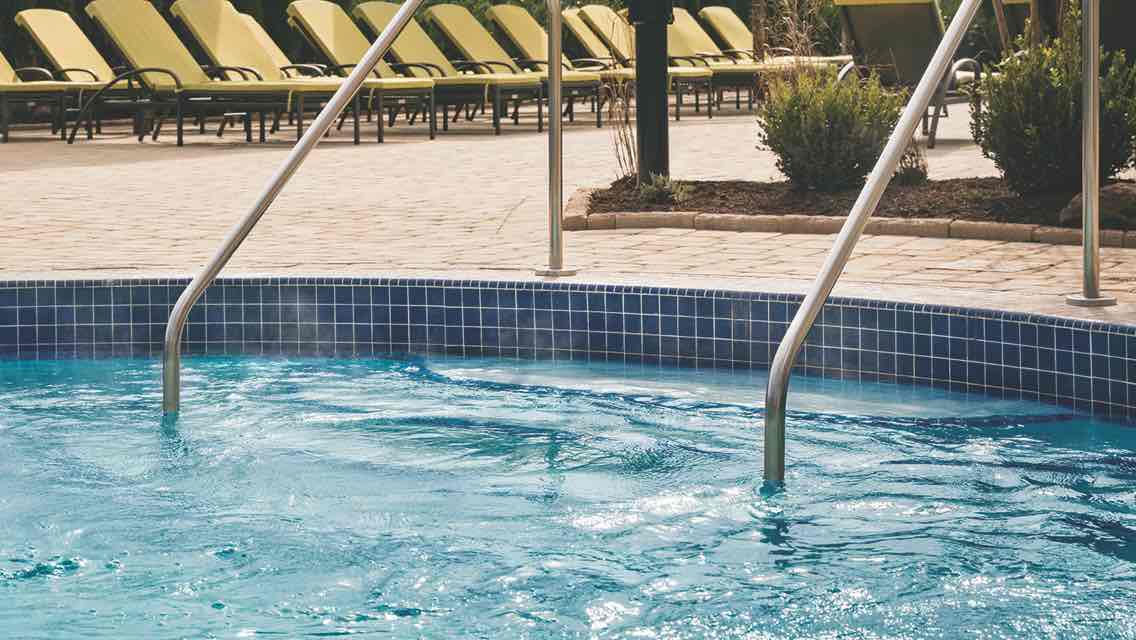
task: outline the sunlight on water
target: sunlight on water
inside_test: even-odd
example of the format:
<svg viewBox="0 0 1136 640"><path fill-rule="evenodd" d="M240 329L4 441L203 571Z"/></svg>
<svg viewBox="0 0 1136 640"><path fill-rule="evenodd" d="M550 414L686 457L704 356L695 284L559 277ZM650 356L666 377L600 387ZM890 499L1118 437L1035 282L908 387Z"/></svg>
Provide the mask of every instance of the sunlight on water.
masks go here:
<svg viewBox="0 0 1136 640"><path fill-rule="evenodd" d="M760 492L762 375L597 365L444 360L270 360L219 358L186 362L184 412L178 421L160 421L157 362L0 362L0 638L239 638L272 637L773 639L778 638L1136 638L1136 428L1087 420L1054 407L904 387L798 380L790 400L788 489L771 495Z"/></svg>

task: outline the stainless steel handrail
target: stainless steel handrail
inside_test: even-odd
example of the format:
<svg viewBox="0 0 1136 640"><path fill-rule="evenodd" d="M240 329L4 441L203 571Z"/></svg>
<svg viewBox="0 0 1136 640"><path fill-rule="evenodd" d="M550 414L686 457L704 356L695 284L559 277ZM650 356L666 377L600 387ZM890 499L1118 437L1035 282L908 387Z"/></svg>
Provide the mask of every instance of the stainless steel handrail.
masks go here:
<svg viewBox="0 0 1136 640"><path fill-rule="evenodd" d="M562 74L563 70L562 23L561 0L546 0L549 18L547 62L548 72L549 139L549 251L547 268L537 270L535 274L550 277L562 277L575 275L577 271L564 268L563 213L563 171L562 167L563 151Z"/></svg>
<svg viewBox="0 0 1136 640"><path fill-rule="evenodd" d="M1100 117L1100 0L1082 0L1082 37L1083 59L1082 189L1083 267L1081 292L1067 296L1068 304L1084 307L1103 307L1117 304L1117 298L1101 294L1100 288L1100 175L1099 171L1100 143L1099 121Z"/></svg>
<svg viewBox="0 0 1136 640"><path fill-rule="evenodd" d="M771 365L765 401L764 476L766 482L773 485L783 484L785 476L785 423L787 392L793 365L809 331L840 276L869 219L876 209L923 117L945 77L961 41L984 0L964 0L953 18L928 67L904 110L898 123L842 228L827 259L790 326L778 349Z"/></svg>
<svg viewBox="0 0 1136 640"><path fill-rule="evenodd" d="M268 183L244 218L228 233L219 249L179 297L172 310L165 334L163 360L163 414L176 414L180 407L180 352L182 336L191 308L228 262L293 175L354 97L366 79L424 0L406 0L392 20L329 101Z"/></svg>

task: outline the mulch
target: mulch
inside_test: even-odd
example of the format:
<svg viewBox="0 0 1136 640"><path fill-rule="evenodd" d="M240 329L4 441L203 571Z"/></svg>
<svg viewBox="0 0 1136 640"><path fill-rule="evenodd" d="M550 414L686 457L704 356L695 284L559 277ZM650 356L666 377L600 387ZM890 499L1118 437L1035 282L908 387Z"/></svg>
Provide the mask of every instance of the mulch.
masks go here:
<svg viewBox="0 0 1136 640"><path fill-rule="evenodd" d="M680 204L668 205L646 204L640 201L634 178L624 178L613 183L610 187L594 192L589 202L588 213L663 211L760 215L786 215L847 216L859 193L859 189L830 193L794 190L787 182L708 181L684 181L691 189L690 198ZM1004 182L997 178L968 178L930 181L919 185L891 185L886 192L875 215L890 218L944 218L996 222L1023 223L1059 226L1058 215L1076 193L1055 193L1021 196L1009 190Z"/></svg>

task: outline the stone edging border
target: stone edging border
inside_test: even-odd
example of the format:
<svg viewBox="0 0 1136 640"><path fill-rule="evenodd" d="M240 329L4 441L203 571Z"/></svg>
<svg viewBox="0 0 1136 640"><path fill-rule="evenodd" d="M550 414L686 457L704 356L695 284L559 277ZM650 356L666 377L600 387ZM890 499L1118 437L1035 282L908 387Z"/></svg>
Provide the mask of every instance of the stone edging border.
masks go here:
<svg viewBox="0 0 1136 640"><path fill-rule="evenodd" d="M566 203L564 215L564 230L569 231L670 228L721 231L799 234L836 234L846 219L834 216L716 214L693 212L624 212L587 214L588 199L595 189L579 189ZM878 218L869 221L863 233L870 235L886 235L916 237L970 239L1012 242L1028 242L1059 245L1080 245L1083 232L1079 229L1028 224L954 220L947 218ZM1136 231L1101 230L1101 246L1136 248Z"/></svg>

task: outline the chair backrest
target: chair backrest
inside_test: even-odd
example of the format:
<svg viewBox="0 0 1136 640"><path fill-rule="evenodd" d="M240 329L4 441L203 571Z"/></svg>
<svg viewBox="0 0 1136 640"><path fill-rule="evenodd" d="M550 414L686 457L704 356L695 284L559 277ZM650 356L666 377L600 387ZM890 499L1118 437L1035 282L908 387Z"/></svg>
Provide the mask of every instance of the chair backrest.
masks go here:
<svg viewBox="0 0 1136 640"><path fill-rule="evenodd" d="M183 22L206 54L214 64L225 66L248 67L258 72L264 80L280 80L285 77L283 73L259 44L256 38L238 12L229 0L177 0L170 8L171 13Z"/></svg>
<svg viewBox="0 0 1136 640"><path fill-rule="evenodd" d="M564 25L590 57L602 60L615 60L614 56L603 40L599 38L583 19L578 8L569 8L562 11Z"/></svg>
<svg viewBox="0 0 1136 640"><path fill-rule="evenodd" d="M500 46L485 27L463 6L452 4L439 4L429 8L425 14L467 59L474 61L493 61L506 63L516 72L520 71L506 51ZM503 71L502 67L495 67L494 71Z"/></svg>
<svg viewBox="0 0 1136 640"><path fill-rule="evenodd" d="M412 18L391 46L390 53L401 63L422 63L434 65L441 69L445 76L456 76L460 74L416 20ZM393 19L400 6L392 2L370 1L357 4L353 13L361 21L375 34L380 34ZM418 77L429 77L430 73L425 70L412 68L407 72Z"/></svg>
<svg viewBox="0 0 1136 640"><path fill-rule="evenodd" d="M291 65L292 63L285 52L281 49L275 41L254 16L246 13L240 13L240 19L245 23L256 43L266 54L271 60L274 67L277 69Z"/></svg>
<svg viewBox="0 0 1136 640"><path fill-rule="evenodd" d="M686 9L679 7L674 7L674 23L670 26L669 33L678 37L693 54L676 54L679 55L687 55L708 54L721 55L722 51L711 37L698 22Z"/></svg>
<svg viewBox="0 0 1136 640"><path fill-rule="evenodd" d="M349 65L358 64L372 45L343 9L339 5L327 0L296 0L287 7L288 22L298 30L334 65ZM375 69L380 76L393 77L397 75L384 61L380 60Z"/></svg>
<svg viewBox="0 0 1136 640"><path fill-rule="evenodd" d="M27 9L16 14L14 22L29 33L38 46L57 69L72 68L87 69L97 77L93 78L88 74L70 71L63 75L70 81L98 81L107 82L115 77L114 71L69 14L62 11L47 9Z"/></svg>
<svg viewBox="0 0 1136 640"><path fill-rule="evenodd" d="M588 5L580 8L580 15L590 28L604 43L617 59L624 62L635 58L634 28L607 5Z"/></svg>
<svg viewBox="0 0 1136 640"><path fill-rule="evenodd" d="M926 70L935 51L945 32L941 11L937 0L834 0L854 49L853 54L857 63L871 68L876 71L884 82L908 86L916 84Z"/></svg>
<svg viewBox="0 0 1136 640"><path fill-rule="evenodd" d="M0 84L10 84L19 82L20 80L13 67L4 56L0 52Z"/></svg>
<svg viewBox="0 0 1136 640"><path fill-rule="evenodd" d="M700 10L699 16L723 45L724 49L747 51L753 51L754 40L752 30L727 6L709 6Z"/></svg>
<svg viewBox="0 0 1136 640"><path fill-rule="evenodd" d="M157 67L167 69L175 73L182 83L191 84L207 83L210 79L170 26L147 0L94 0L86 6L86 11L103 29L134 68ZM155 73L144 73L143 78L146 83L156 89L168 90L174 88L174 82L167 74Z"/></svg>
<svg viewBox="0 0 1136 640"><path fill-rule="evenodd" d="M520 6L503 4L490 7L486 11L487 16L513 43L524 56L531 60L548 60L548 35L546 31L527 10ZM571 64L567 56L562 57L564 65L571 69Z"/></svg>

